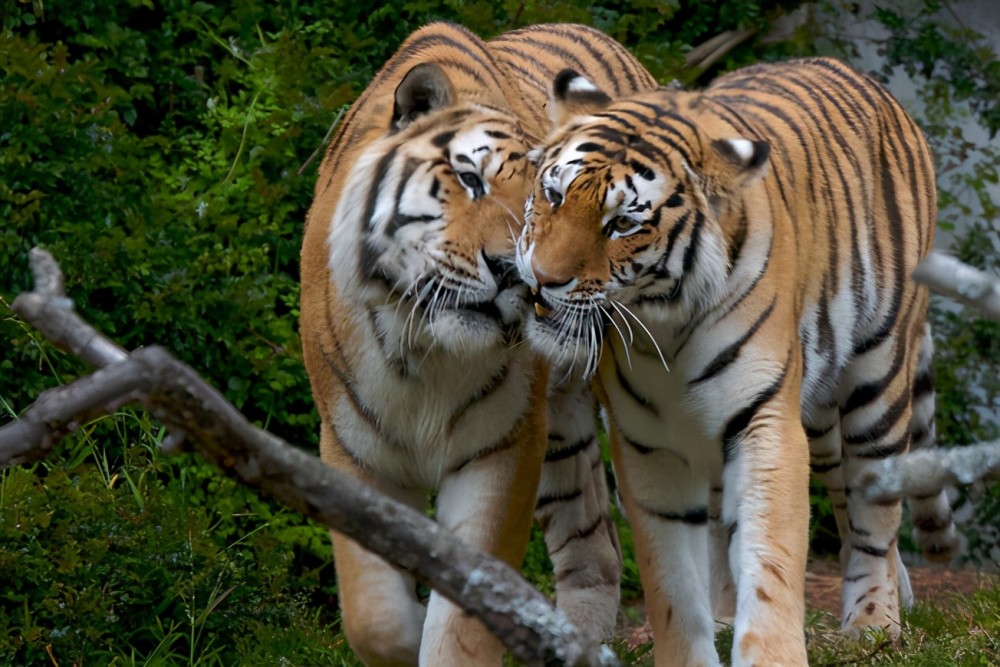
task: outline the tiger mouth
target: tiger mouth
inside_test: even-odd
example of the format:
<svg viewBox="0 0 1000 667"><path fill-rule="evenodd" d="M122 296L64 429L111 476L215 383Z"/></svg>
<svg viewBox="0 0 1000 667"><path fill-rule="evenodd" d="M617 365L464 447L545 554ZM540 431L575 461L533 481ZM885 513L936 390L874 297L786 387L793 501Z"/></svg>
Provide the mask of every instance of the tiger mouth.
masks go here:
<svg viewBox="0 0 1000 667"><path fill-rule="evenodd" d="M552 312L552 308L550 303L546 301L540 291L535 288L531 288L530 293L535 312L538 317L543 318L550 316Z"/></svg>
<svg viewBox="0 0 1000 667"><path fill-rule="evenodd" d="M498 321L502 319L502 314L494 299L487 301L457 305L454 309L456 311L466 311L483 315L491 319Z"/></svg>

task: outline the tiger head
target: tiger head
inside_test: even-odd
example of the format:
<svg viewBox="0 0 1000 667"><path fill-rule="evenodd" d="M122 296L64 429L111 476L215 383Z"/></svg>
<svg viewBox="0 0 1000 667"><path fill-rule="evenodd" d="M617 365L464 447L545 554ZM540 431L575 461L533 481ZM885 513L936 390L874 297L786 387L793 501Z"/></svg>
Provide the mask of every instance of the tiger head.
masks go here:
<svg viewBox="0 0 1000 667"><path fill-rule="evenodd" d="M526 224L518 244L517 264L521 278L531 289L536 309L525 325L525 336L541 354L560 365L579 368L585 377L595 372L608 325L643 330L648 326L678 327L723 298L733 248L739 247L745 195L767 171L769 144L736 136L728 125L722 126L701 108L706 104L700 94L663 89L643 93L614 102L591 82L570 69L562 71L553 82L552 109L559 128L549 139L539 164L533 192L526 206Z"/></svg>
<svg viewBox="0 0 1000 667"><path fill-rule="evenodd" d="M508 340L520 323L525 288L515 279L514 246L523 224L523 205L534 175L527 158L528 142L512 111L490 97L484 97L454 81L455 72L431 61L413 66L399 81L382 121L375 110L368 119L353 119L356 125L368 124L361 134L370 139L359 152L341 191L329 234L330 256L329 267L342 296L369 309L385 337L399 341L400 350L427 350L434 346L455 352L481 350Z"/></svg>

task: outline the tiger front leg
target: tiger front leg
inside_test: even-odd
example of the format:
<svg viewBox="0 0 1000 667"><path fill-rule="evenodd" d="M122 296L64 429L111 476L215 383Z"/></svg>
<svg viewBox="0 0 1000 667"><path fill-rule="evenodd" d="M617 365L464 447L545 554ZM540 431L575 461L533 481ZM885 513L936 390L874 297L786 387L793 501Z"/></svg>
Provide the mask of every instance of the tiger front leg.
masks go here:
<svg viewBox="0 0 1000 667"><path fill-rule="evenodd" d="M804 637L804 582L808 546L809 476L807 440L798 418L798 409L786 409L796 398L779 395L761 409L747 425L733 446L727 448L728 456L723 468L725 494L723 517L731 533L730 560L737 589L737 607L734 631L732 665L807 665Z"/></svg>
<svg viewBox="0 0 1000 667"><path fill-rule="evenodd" d="M502 560L515 568L520 567L529 539L541 466L545 450L545 401L539 399L512 434L496 446L489 448L444 478L436 496L437 521L462 541ZM505 649L482 623L435 591L429 599L420 652L420 665L431 667L472 667L481 665L500 666ZM536 386L544 381L544 377L535 381Z"/></svg>
<svg viewBox="0 0 1000 667"><path fill-rule="evenodd" d="M341 616L344 632L353 651L369 667L402 667L416 664L419 652L425 609L418 599L415 579L341 534L331 531ZM357 466L341 447L330 425L324 420L321 426L320 440L325 462L340 471L363 481L401 502L422 511L425 503L423 492L405 491L394 485L379 481Z"/></svg>
<svg viewBox="0 0 1000 667"><path fill-rule="evenodd" d="M619 605L622 559L616 527L609 516L610 504L605 472L596 429L594 397L588 385L581 381L571 380L549 390L549 433L535 516L542 530L554 569L557 605L579 628L599 641L609 639L614 633Z"/></svg>
<svg viewBox="0 0 1000 667"><path fill-rule="evenodd" d="M628 439L616 428L612 428L612 451L620 492L631 526L644 594L647 617L653 631L655 666L660 667L686 667L715 666L720 664L714 643L714 624L711 604L708 531L709 467L704 461L692 461L688 455L691 448L681 451L663 448L654 449Z"/></svg>

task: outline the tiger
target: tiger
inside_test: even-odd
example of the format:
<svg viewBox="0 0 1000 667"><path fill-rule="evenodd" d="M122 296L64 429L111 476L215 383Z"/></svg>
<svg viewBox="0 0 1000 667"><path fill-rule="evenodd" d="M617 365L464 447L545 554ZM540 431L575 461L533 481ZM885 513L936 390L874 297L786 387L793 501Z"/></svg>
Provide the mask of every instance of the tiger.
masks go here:
<svg viewBox="0 0 1000 667"><path fill-rule="evenodd" d="M622 554L617 532L609 514L610 502L595 416L595 400L588 384L555 368L551 374L548 395L548 439L534 516L542 530L554 571L557 604L578 626L596 638L607 639L613 637L618 616L622 567ZM554 127L555 119L549 110L550 87L555 75L568 66L587 73L615 98L657 88L656 80L624 47L595 28L577 24L540 24L506 32L486 42L502 68L519 84L524 109L530 116L525 120L543 136Z"/></svg>
<svg viewBox="0 0 1000 667"><path fill-rule="evenodd" d="M598 634L613 626L618 579L617 538L606 516L606 483L591 464L593 414L578 406L586 404L585 385L554 387L552 404L574 410L563 421L582 415L590 422L549 436L549 365L521 341L521 325L529 305L525 286L517 278L513 255L535 171L529 154L553 125L541 99L553 71L576 66L613 91L618 78L654 83L619 45L591 28L570 25L533 28L489 43L453 23L432 23L412 33L384 65L345 115L322 161L305 225L301 255L300 331L305 365L320 420L320 451L323 462L422 512L433 492L436 520L461 540L517 567L523 558L537 501L547 537L556 563L560 609ZM353 651L368 665L498 665L503 648L481 623L432 590L425 605L418 597L414 578L331 530L343 630ZM577 522L597 516L588 538ZM560 465L586 460L583 470Z"/></svg>
<svg viewBox="0 0 1000 667"><path fill-rule="evenodd" d="M919 128L881 84L834 59L814 58L746 67L722 76L702 91L659 89L612 100L599 83L569 68L554 78L551 111L559 126L542 149L516 257L520 277L529 286L534 309L523 329L529 344L553 364L569 364L592 381L604 412L618 488L632 530L657 665L719 665L714 639L717 618L732 621L732 665L805 665L804 584L808 546L810 469L829 489L841 542L843 582L842 628L846 633L879 626L898 636L901 607L913 599L899 551L900 502L872 504L853 483L879 461L933 441L933 392L927 292L908 276L931 247L937 211L932 155ZM958 546L949 505L944 493L914 501L915 539L929 557L948 560Z"/></svg>

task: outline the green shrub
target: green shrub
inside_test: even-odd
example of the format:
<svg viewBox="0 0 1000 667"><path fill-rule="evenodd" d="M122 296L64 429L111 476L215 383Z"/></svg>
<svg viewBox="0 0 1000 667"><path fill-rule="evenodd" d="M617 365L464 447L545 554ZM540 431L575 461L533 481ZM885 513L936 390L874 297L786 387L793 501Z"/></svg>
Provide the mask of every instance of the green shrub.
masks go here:
<svg viewBox="0 0 1000 667"><path fill-rule="evenodd" d="M49 653L64 664L107 664L133 656L186 664L244 664L248 656L282 655L296 663L345 653L336 640L334 605L328 584L332 577L325 532L291 512L277 512L209 465L186 456L164 461L147 440L128 449L127 460L114 460L113 448L92 447L80 465L13 468L0 473L0 573L5 583L0 592L0 664L41 664ZM310 562L302 558L311 551L318 552Z"/></svg>

